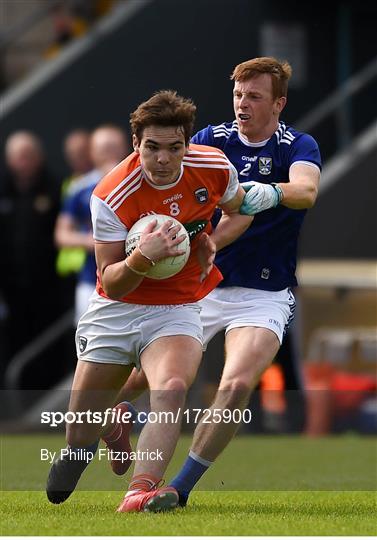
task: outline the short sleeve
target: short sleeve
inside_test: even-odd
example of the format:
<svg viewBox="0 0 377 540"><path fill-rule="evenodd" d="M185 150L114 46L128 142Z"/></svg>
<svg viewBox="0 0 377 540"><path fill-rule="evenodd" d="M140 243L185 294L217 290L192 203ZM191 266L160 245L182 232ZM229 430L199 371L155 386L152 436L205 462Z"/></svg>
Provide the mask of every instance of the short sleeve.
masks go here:
<svg viewBox="0 0 377 540"><path fill-rule="evenodd" d="M219 202L218 205L224 204L228 202L232 199L234 198L237 193L239 185L238 175L237 171L233 165L229 162L230 169L229 172L229 179L227 188Z"/></svg>
<svg viewBox="0 0 377 540"><path fill-rule="evenodd" d="M321 170L322 166L320 153L318 145L314 138L309 135L304 133L292 144L289 157L289 167L293 165L294 163L299 162L304 163L302 162L310 163L316 166Z"/></svg>
<svg viewBox="0 0 377 540"><path fill-rule="evenodd" d="M123 241L126 239L128 231L124 224L120 220L110 207L101 199L95 195L92 195L90 204L92 217L93 231L93 236L95 240L105 242L112 242Z"/></svg>

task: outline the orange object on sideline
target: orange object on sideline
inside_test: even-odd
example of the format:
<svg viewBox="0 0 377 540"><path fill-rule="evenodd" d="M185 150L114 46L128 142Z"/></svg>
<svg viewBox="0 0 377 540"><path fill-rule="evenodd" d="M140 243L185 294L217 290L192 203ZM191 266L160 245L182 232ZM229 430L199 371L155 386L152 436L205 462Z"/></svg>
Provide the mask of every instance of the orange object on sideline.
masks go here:
<svg viewBox="0 0 377 540"><path fill-rule="evenodd" d="M283 373L281 366L277 364L272 364L264 373L260 381L261 403L264 410L276 413L283 413L286 408L286 403L284 395L285 385Z"/></svg>
<svg viewBox="0 0 377 540"><path fill-rule="evenodd" d="M304 369L306 381L307 395L307 419L306 434L314 436L322 435L330 432L334 417L354 413L364 400L377 389L377 380L375 376L368 373L355 373L338 370L331 364L324 361L316 363L312 362L307 364Z"/></svg>
<svg viewBox="0 0 377 540"><path fill-rule="evenodd" d="M333 397L334 412L340 414L351 412L358 408L368 395L376 391L377 387L377 378L371 374L353 373L342 371L336 371L333 375L331 381L331 389Z"/></svg>

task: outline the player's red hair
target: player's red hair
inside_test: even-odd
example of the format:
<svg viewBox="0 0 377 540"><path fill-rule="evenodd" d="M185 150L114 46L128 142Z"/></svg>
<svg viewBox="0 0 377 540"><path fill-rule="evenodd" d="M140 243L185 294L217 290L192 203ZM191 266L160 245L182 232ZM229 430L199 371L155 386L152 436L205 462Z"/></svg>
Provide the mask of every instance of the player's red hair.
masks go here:
<svg viewBox="0 0 377 540"><path fill-rule="evenodd" d="M244 82L258 75L266 73L271 75L273 99L287 96L288 82L292 74L292 69L289 63L285 61L281 62L272 57L259 57L241 63L236 66L230 78L235 81Z"/></svg>

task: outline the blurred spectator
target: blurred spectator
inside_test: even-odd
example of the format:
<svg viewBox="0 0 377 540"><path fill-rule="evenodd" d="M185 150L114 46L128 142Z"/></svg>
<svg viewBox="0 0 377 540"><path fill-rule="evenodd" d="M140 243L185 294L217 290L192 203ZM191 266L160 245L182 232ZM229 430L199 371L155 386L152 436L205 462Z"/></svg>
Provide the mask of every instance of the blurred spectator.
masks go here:
<svg viewBox="0 0 377 540"><path fill-rule="evenodd" d="M66 196L73 182L91 170L93 166L90 154L90 133L82 129L75 129L66 136L64 142L64 153L66 161L70 169L70 175L63 180L61 191L63 201ZM65 297L68 303L67 308L72 302L71 294L75 285L75 281L72 281L72 275L80 271L85 263L86 253L85 249L80 247L62 247L59 251L56 263L56 269L59 276L64 278L65 292Z"/></svg>
<svg viewBox="0 0 377 540"><path fill-rule="evenodd" d="M5 155L7 170L0 184L0 248L2 255L2 263L0 267L0 294L3 298L7 316L5 321L6 351L5 355L6 361L1 365L4 371L5 365L14 354L28 344L59 316L59 300L57 293L57 279L54 265L56 253L53 240L53 229L59 206L59 186L52 174L46 169L44 151L40 140L32 132L20 131L10 135L6 142Z"/></svg>
<svg viewBox="0 0 377 540"><path fill-rule="evenodd" d="M85 174L93 168L93 165L90 154L90 132L83 129L75 129L67 134L64 141L64 152L65 158L70 170L70 175L63 181L62 188L62 194L64 195L67 191L72 181Z"/></svg>
<svg viewBox="0 0 377 540"><path fill-rule="evenodd" d="M110 125L105 125L97 128L91 136L90 145L91 158L95 168L91 171L74 182L69 190L56 224L55 231L55 239L58 247L74 247L84 248L87 254L84 264L79 274L76 288L75 303L75 317L76 323L87 307L89 298L93 291L96 281L96 266L94 254L94 244L92 236L91 216L89 204L92 191L100 179L124 158L130 151L124 132L121 128Z"/></svg>

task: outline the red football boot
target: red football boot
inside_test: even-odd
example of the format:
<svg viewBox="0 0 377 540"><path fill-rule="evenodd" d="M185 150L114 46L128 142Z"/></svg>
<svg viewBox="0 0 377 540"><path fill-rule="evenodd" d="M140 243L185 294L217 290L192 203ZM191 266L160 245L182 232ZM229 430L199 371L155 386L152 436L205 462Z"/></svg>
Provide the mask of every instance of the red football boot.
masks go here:
<svg viewBox="0 0 377 540"><path fill-rule="evenodd" d="M126 495L119 507L118 506L117 512L160 512L173 510L178 506L179 498L177 491L172 487L168 487L153 489L149 491L138 491L129 495Z"/></svg>
<svg viewBox="0 0 377 540"><path fill-rule="evenodd" d="M115 474L120 475L124 475L131 465L132 461L129 456L132 451L132 449L129 438L132 428L137 416L136 410L134 408L129 402L121 402L113 409L120 410L122 415L126 412L133 414L130 420L118 422L114 427L111 432L101 438L106 444L108 449L112 452L113 458L110 463L112 469Z"/></svg>

